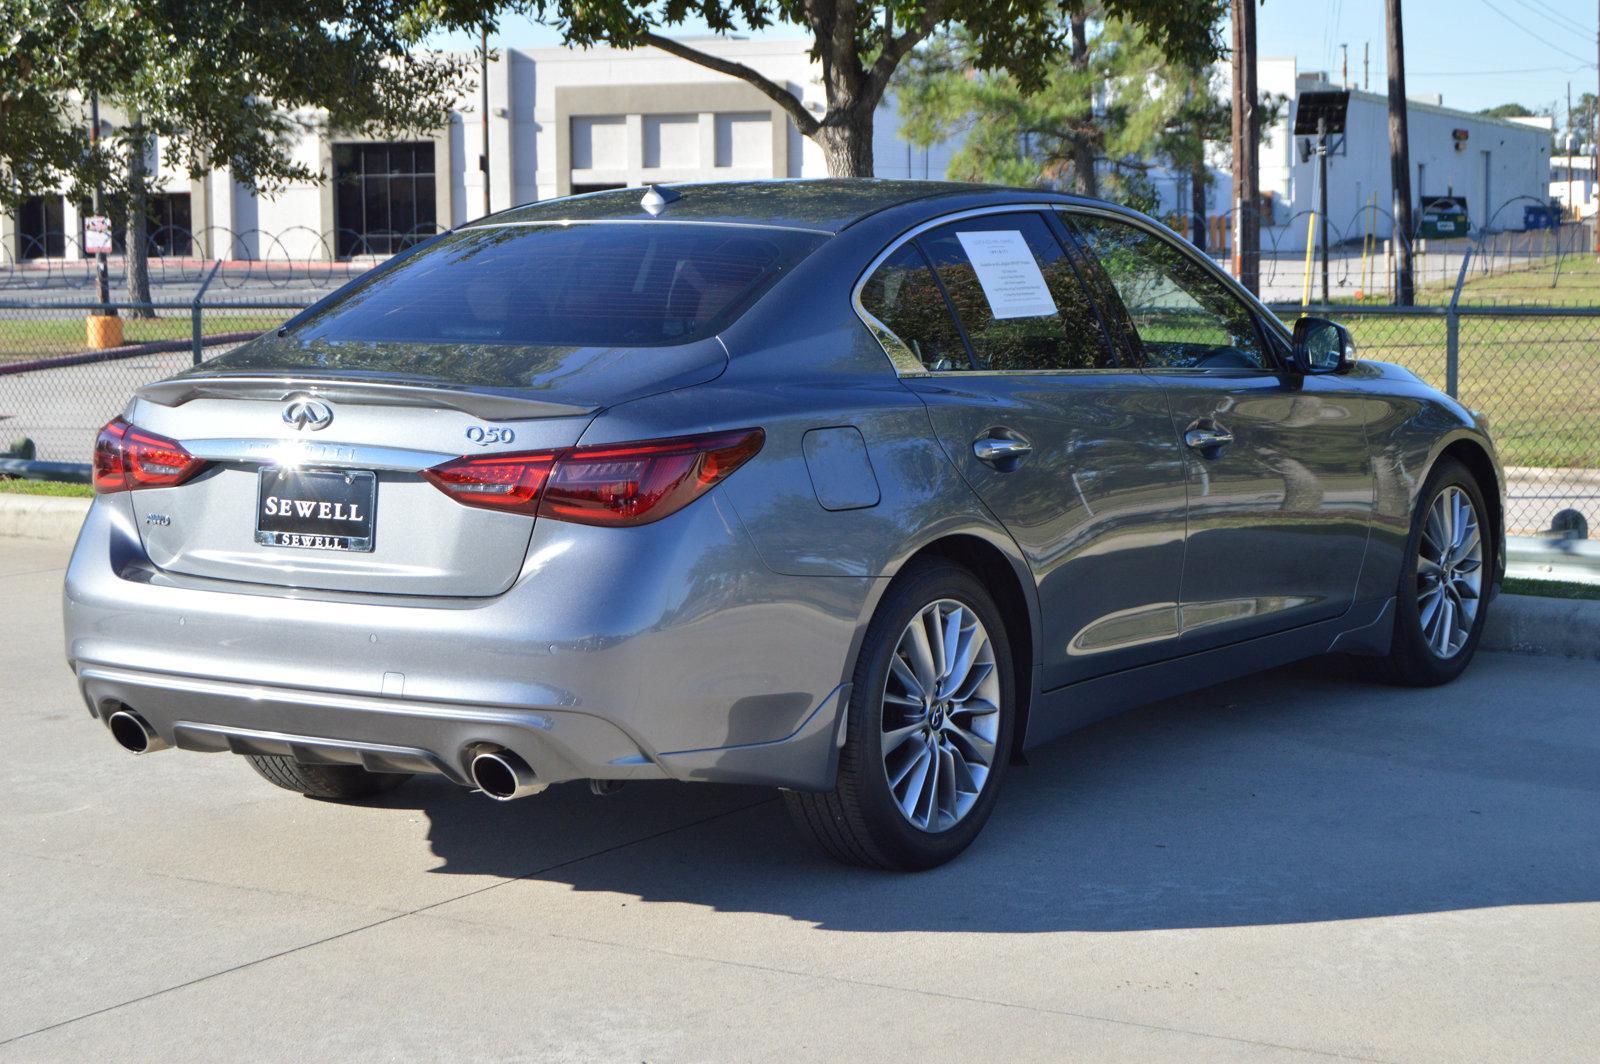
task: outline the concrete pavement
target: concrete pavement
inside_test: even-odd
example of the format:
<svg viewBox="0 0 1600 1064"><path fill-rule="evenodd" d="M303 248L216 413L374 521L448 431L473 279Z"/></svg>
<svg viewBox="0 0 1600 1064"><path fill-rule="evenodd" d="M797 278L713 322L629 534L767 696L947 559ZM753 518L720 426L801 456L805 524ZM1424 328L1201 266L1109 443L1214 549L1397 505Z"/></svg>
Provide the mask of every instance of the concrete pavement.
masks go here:
<svg viewBox="0 0 1600 1064"><path fill-rule="evenodd" d="M1327 664L1290 668L1137 711L1029 755L977 845L953 866L911 878L839 868L803 850L768 791L695 785L635 785L604 799L574 785L504 806L423 778L372 804L340 806L274 790L235 758L170 752L132 759L86 715L60 657L59 591L66 546L3 539L0 553L0 903L0 1061L233 1059L810 1060L1572 1060L1590 1057L1600 1032L1600 707L1600 664L1485 654L1457 685L1427 692L1376 687Z"/></svg>

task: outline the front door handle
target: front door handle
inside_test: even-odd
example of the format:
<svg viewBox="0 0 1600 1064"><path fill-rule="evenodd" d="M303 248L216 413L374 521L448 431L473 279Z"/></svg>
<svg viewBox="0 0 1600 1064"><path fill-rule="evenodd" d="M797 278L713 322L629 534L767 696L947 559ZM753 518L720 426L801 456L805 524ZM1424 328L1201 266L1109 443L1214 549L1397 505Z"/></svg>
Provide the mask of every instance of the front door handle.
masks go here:
<svg viewBox="0 0 1600 1064"><path fill-rule="evenodd" d="M1232 433L1214 423L1193 425L1184 433L1184 441L1187 446L1201 453L1202 457L1210 459L1218 456L1221 450L1234 442Z"/></svg>
<svg viewBox="0 0 1600 1064"><path fill-rule="evenodd" d="M978 459L1003 471L1014 469L1018 463L1032 451L1031 443L1024 438L1017 436L985 436L973 442L973 453Z"/></svg>

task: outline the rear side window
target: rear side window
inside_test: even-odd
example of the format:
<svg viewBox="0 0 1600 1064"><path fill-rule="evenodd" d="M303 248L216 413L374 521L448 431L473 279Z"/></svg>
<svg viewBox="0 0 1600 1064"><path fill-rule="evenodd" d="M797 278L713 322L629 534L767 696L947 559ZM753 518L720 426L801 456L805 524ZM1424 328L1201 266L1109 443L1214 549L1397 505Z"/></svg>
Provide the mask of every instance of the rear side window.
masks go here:
<svg viewBox="0 0 1600 1064"><path fill-rule="evenodd" d="M929 371L945 371L971 368L966 349L947 304L922 253L913 243L903 245L878 267L861 290L861 305L898 337Z"/></svg>
<svg viewBox="0 0 1600 1064"><path fill-rule="evenodd" d="M297 340L421 344L604 346L649 346L689 342L717 333L825 238L804 232L676 223L597 224L478 227L452 234L315 314L291 333Z"/></svg>
<svg viewBox="0 0 1600 1064"><path fill-rule="evenodd" d="M934 266L970 344L978 369L1021 371L1109 368L1116 365L1099 319L1085 287L1061 245L1042 217L1033 213L983 215L935 228L917 239Z"/></svg>

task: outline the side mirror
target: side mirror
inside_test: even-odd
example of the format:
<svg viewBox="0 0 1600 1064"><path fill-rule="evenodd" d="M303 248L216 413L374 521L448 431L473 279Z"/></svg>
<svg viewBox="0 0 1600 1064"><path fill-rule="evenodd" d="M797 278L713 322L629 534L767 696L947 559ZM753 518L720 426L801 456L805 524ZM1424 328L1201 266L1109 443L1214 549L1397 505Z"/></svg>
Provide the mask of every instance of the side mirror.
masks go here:
<svg viewBox="0 0 1600 1064"><path fill-rule="evenodd" d="M1355 345L1347 328L1330 320L1312 317L1303 317L1294 322L1291 371L1305 375L1340 373L1347 371L1355 356Z"/></svg>

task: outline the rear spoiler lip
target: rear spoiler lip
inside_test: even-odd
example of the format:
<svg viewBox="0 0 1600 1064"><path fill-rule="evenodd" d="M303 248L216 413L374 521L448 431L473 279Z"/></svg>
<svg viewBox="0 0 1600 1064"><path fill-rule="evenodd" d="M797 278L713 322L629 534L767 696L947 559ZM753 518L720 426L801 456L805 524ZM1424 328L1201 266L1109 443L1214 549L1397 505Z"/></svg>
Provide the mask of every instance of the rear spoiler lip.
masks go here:
<svg viewBox="0 0 1600 1064"><path fill-rule="evenodd" d="M195 399L222 398L286 401L294 397L312 396L330 401L367 405L404 406L454 409L488 421L587 416L597 412L599 406L557 402L506 392L453 387L448 385L326 378L303 375L264 375L240 374L184 376L143 386L134 393L139 398L162 406L177 407Z"/></svg>

